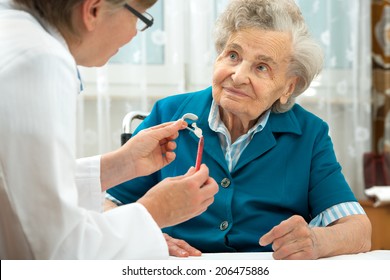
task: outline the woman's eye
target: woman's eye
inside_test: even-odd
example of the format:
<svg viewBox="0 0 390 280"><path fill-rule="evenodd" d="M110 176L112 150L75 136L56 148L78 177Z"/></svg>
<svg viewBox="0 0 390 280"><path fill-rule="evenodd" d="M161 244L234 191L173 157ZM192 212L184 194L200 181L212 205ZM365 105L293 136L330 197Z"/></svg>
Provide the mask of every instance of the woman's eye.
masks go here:
<svg viewBox="0 0 390 280"><path fill-rule="evenodd" d="M256 68L260 71L263 72L268 71L268 67L265 65L260 65Z"/></svg>
<svg viewBox="0 0 390 280"><path fill-rule="evenodd" d="M229 52L229 58L232 60L236 60L238 56L235 52L231 52L230 54Z"/></svg>

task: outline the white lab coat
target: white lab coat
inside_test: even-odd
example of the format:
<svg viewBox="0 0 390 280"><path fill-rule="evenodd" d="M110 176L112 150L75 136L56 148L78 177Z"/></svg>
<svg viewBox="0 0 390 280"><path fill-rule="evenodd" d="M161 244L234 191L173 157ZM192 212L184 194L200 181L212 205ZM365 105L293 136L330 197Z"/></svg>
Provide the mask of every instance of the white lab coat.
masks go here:
<svg viewBox="0 0 390 280"><path fill-rule="evenodd" d="M68 49L64 40L56 31L44 24L40 23L28 13L10 8L9 1L0 0L0 259L156 259L168 257L168 249L160 229L144 207L137 203L126 205L101 214L102 198L100 180L100 156L75 161L76 99L80 88L75 62Z"/></svg>

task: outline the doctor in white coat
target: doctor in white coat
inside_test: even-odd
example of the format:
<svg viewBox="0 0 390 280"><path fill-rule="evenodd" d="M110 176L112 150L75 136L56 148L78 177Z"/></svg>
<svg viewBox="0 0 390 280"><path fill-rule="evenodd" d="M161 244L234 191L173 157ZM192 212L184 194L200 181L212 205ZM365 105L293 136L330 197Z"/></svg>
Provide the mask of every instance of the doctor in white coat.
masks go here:
<svg viewBox="0 0 390 280"><path fill-rule="evenodd" d="M192 169L182 176L162 181L136 203L102 213L102 203L106 189L135 177L149 174L165 166L175 159L175 146L174 140L186 125L183 121L165 124L145 131L114 152L89 158L75 160L76 100L80 87L76 65L91 66L101 66L137 33L136 24L143 24L142 31L153 23L150 16L141 16L157 0L0 0L0 259L127 259L164 258L168 256L168 249L160 228L180 223L201 213L213 202L213 198L218 189L216 182L209 176L208 168L204 164L197 173Z"/></svg>

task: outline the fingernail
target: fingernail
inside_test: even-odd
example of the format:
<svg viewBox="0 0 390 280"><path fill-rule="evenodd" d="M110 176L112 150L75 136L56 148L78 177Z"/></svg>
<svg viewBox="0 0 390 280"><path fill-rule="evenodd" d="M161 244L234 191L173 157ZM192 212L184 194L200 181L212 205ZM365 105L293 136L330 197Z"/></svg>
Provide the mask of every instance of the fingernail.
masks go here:
<svg viewBox="0 0 390 280"><path fill-rule="evenodd" d="M260 244L258 245L263 246L262 244L262 240L260 238L259 243Z"/></svg>
<svg viewBox="0 0 390 280"><path fill-rule="evenodd" d="M180 119L176 121L175 124L176 125L180 126L181 128L185 128L187 126L185 122L182 120Z"/></svg>

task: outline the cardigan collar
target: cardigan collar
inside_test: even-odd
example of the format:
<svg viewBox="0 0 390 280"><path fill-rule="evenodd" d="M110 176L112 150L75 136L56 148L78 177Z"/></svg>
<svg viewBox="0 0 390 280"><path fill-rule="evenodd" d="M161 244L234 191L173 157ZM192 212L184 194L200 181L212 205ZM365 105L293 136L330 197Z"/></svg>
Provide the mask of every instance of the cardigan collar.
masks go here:
<svg viewBox="0 0 390 280"><path fill-rule="evenodd" d="M269 117L268 121L263 130L255 134L252 140L242 154L235 168L234 172L238 171L241 167L255 159L274 147L277 143L274 133L291 133L299 135L302 135L302 130L295 113L293 109L291 109L284 113L271 113ZM210 86L209 88L194 94L188 103L181 105L188 110L191 106L191 113L196 114L199 118L196 122L199 127L203 129L204 143L204 152L209 154L213 158L224 168L228 171L228 168L223 154L222 149L214 149L220 145L219 140L214 131L210 129L208 121L212 100L212 89ZM191 133L191 136L195 141L199 141L197 137ZM182 110L179 114L188 113L183 111Z"/></svg>
<svg viewBox="0 0 390 280"><path fill-rule="evenodd" d="M280 133L291 133L299 135L303 133L293 109L291 109L284 113L277 113L271 112L271 113L265 127L269 126L271 132ZM194 106L194 113L198 115L199 119L198 119L197 123L202 129L206 128L209 129L208 119L212 102L212 87L209 87L195 96L193 100L190 101L195 103L193 104L199 104L196 106ZM207 98L204 97L208 94ZM298 104L293 106L299 106Z"/></svg>

